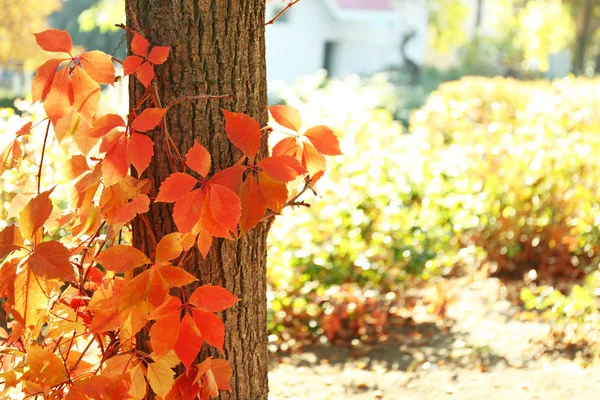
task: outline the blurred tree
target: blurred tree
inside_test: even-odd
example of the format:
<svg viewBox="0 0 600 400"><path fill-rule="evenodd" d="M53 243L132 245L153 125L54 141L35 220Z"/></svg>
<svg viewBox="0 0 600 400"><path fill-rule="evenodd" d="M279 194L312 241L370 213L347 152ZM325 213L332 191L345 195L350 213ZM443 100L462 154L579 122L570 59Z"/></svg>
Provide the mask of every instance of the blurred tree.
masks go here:
<svg viewBox="0 0 600 400"><path fill-rule="evenodd" d="M44 53L37 45L32 32L38 32L47 28L46 18L51 13L61 8L61 0L45 0L41 1L29 0L0 0L0 8L3 12L0 21L0 61L0 65L4 69L20 71L28 67L34 68L44 57Z"/></svg>

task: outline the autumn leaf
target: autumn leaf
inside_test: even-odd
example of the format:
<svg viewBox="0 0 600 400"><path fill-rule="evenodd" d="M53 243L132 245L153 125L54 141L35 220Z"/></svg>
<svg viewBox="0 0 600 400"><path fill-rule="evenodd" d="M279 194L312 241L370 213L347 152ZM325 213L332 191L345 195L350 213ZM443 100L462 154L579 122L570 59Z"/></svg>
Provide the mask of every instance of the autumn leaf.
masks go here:
<svg viewBox="0 0 600 400"><path fill-rule="evenodd" d="M101 51L94 50L83 54L79 58L82 66L89 76L96 82L100 84L113 84L115 77L115 69L110 56Z"/></svg>
<svg viewBox="0 0 600 400"><path fill-rule="evenodd" d="M226 289L220 286L204 285L196 289L190 297L189 302L194 305L200 310L208 312L220 312L236 304L240 299L233 295Z"/></svg>
<svg viewBox="0 0 600 400"><path fill-rule="evenodd" d="M155 260L157 264L164 262L170 261L176 258L180 255L183 250L179 241L181 237L181 233L175 232L166 235L160 240L157 246L156 251Z"/></svg>
<svg viewBox="0 0 600 400"><path fill-rule="evenodd" d="M203 343L203 336L198 328L197 324L193 318L186 312L180 324L177 340L173 348L178 357L188 371L201 348Z"/></svg>
<svg viewBox="0 0 600 400"><path fill-rule="evenodd" d="M148 87L155 76L154 68L152 63L147 62L143 62L136 70L136 76L141 83L146 87Z"/></svg>
<svg viewBox="0 0 600 400"><path fill-rule="evenodd" d="M185 173L181 173L177 172L172 174L163 181L156 199L155 202L176 202L193 189L198 182L194 177Z"/></svg>
<svg viewBox="0 0 600 400"><path fill-rule="evenodd" d="M307 171L295 158L285 155L278 156L274 156L263 159L257 164L267 175L276 180L283 182L289 182L306 173Z"/></svg>
<svg viewBox="0 0 600 400"><path fill-rule="evenodd" d="M137 33L135 33L133 38L132 39L130 44L132 52L142 57L145 57L148 53L149 46L149 42L141 35Z"/></svg>
<svg viewBox="0 0 600 400"><path fill-rule="evenodd" d="M129 139L127 145L127 154L129 162L134 166L139 176L143 173L149 165L154 154L154 143L148 136L140 134L134 132Z"/></svg>
<svg viewBox="0 0 600 400"><path fill-rule="evenodd" d="M62 174L66 179L73 180L80 176L85 172L90 170L86 157L82 155L78 154L73 156L65 163L61 169Z"/></svg>
<svg viewBox="0 0 600 400"><path fill-rule="evenodd" d="M170 51L170 47L164 46L154 46L148 55L148 61L155 65L162 64L167 60Z"/></svg>
<svg viewBox="0 0 600 400"><path fill-rule="evenodd" d="M286 202L288 198L288 191L285 183L275 180L262 171L258 173L258 179L263 197L267 208L277 212L281 212L283 206Z"/></svg>
<svg viewBox="0 0 600 400"><path fill-rule="evenodd" d="M54 189L49 190L39 194L28 202L26 206L20 212L19 217L20 227L24 237L30 241L33 241L33 238L38 229L43 226L43 225L50 215L53 207L49 197Z"/></svg>
<svg viewBox="0 0 600 400"><path fill-rule="evenodd" d="M304 136L307 137L319 152L324 155L329 155L333 156L342 154L340 147L339 142L336 136L333 131L329 128L321 125L311 128L305 132Z"/></svg>
<svg viewBox="0 0 600 400"><path fill-rule="evenodd" d="M101 253L97 258L97 262L101 264L103 268L119 273L127 271L131 269L139 267L146 264L150 264L150 260L146 256L146 255L136 248L126 245L118 245L109 248Z"/></svg>
<svg viewBox="0 0 600 400"><path fill-rule="evenodd" d="M133 121L131 127L134 130L141 132L146 132L156 127L160 123L164 116L167 110L162 108L147 108L140 113Z"/></svg>
<svg viewBox="0 0 600 400"><path fill-rule="evenodd" d="M173 218L180 233L186 233L191 231L202 216L204 201L205 203L205 194L202 189L196 189L182 196L175 204L173 211Z"/></svg>
<svg viewBox="0 0 600 400"><path fill-rule="evenodd" d="M188 152L186 156L186 164L193 170L199 174L203 177L207 176L210 170L211 166L211 160L210 153L201 145L196 141L195 141L193 146Z"/></svg>
<svg viewBox="0 0 600 400"><path fill-rule="evenodd" d="M13 251L24 245L23 237L20 230L18 226L14 225L10 225L0 232L0 259L2 259L8 255Z"/></svg>
<svg viewBox="0 0 600 400"><path fill-rule="evenodd" d="M27 350L27 354L26 365L28 370L23 377L24 380L35 382L46 386L51 387L67 380L67 374L63 362L59 356L47 350L43 349L37 345L32 345Z"/></svg>
<svg viewBox="0 0 600 400"><path fill-rule="evenodd" d="M225 128L227 136L232 143L237 147L251 160L253 160L259 149L261 137L261 131L259 123L251 117L245 114L230 112L226 110L222 110L225 116Z"/></svg>
<svg viewBox="0 0 600 400"><path fill-rule="evenodd" d="M249 175L242 185L239 194L242 208L240 220L240 230L242 234L246 232L258 224L264 216L266 211L266 203L262 192L259 183L253 175Z"/></svg>
<svg viewBox="0 0 600 400"><path fill-rule="evenodd" d="M39 277L46 279L59 279L63 281L75 281L75 273L70 261L70 252L63 244L57 241L48 241L37 244L28 258L27 262L31 270Z"/></svg>
<svg viewBox="0 0 600 400"><path fill-rule="evenodd" d="M270 106L269 109L270 113L278 124L284 127L295 131L299 131L301 126L301 117L299 112L294 108L289 106L283 105Z"/></svg>
<svg viewBox="0 0 600 400"><path fill-rule="evenodd" d="M135 56L129 56L124 60L123 65L124 75L126 76L131 74L137 71L137 70L144 61L145 60L141 57L137 56L133 55Z"/></svg>
<svg viewBox="0 0 600 400"><path fill-rule="evenodd" d="M54 29L50 29L33 35L36 39L37 44L44 50L50 52L61 52L70 53L72 49L72 40L68 32L62 30Z"/></svg>
<svg viewBox="0 0 600 400"><path fill-rule="evenodd" d="M99 118L98 118L93 122L92 127L88 134L91 137L96 138L100 138L106 135L114 129L121 127L125 127L125 122L121 116L116 114L107 114Z"/></svg>
<svg viewBox="0 0 600 400"><path fill-rule="evenodd" d="M241 215L241 205L240 198L232 191L226 187L214 184L209 185L208 199L210 206L210 211L214 220L220 225L230 231L235 231Z"/></svg>
<svg viewBox="0 0 600 400"><path fill-rule="evenodd" d="M58 68L61 63L67 59L50 59L39 67L32 82L32 102L34 103L41 100L45 100L49 92Z"/></svg>
<svg viewBox="0 0 600 400"><path fill-rule="evenodd" d="M173 386L175 373L171 368L170 364L163 360L159 359L152 363L148 363L146 375L149 385L156 394L162 398L166 397Z"/></svg>

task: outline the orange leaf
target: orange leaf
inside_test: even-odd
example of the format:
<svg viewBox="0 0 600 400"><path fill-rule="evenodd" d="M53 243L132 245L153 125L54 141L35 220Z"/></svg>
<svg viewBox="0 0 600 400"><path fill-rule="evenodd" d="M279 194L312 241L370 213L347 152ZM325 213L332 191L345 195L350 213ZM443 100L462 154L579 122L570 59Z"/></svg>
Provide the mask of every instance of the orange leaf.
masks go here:
<svg viewBox="0 0 600 400"><path fill-rule="evenodd" d="M157 264L163 262L171 261L179 256L183 250L181 245L179 242L182 233L176 232L165 235L160 241L157 246L155 260Z"/></svg>
<svg viewBox="0 0 600 400"><path fill-rule="evenodd" d="M149 314L148 318L152 320L157 320L165 317L168 315L179 311L182 305L181 299L175 296L171 296L161 304L153 311Z"/></svg>
<svg viewBox="0 0 600 400"><path fill-rule="evenodd" d="M255 157L259 149L261 137L261 131L259 123L251 117L245 114L231 112L224 110L222 110L225 116L225 128L227 136L232 143L237 147L251 160Z"/></svg>
<svg viewBox="0 0 600 400"><path fill-rule="evenodd" d="M343 155L340 149L339 142L333 131L329 128L321 125L322 126L317 126L310 129L305 132L304 136L306 136L320 153L326 155Z"/></svg>
<svg viewBox="0 0 600 400"><path fill-rule="evenodd" d="M280 141L273 147L272 152L273 156L283 155L287 155L295 158L299 161L301 161L302 146L300 146L296 137L289 137Z"/></svg>
<svg viewBox="0 0 600 400"><path fill-rule="evenodd" d="M210 184L209 187L208 197L210 204L210 209L213 219L219 224L230 231L235 232L241 215L241 202L239 197L232 191L226 187L214 184Z"/></svg>
<svg viewBox="0 0 600 400"><path fill-rule="evenodd" d="M232 369L230 365L227 360L221 359L212 359L211 362L211 366L210 370L212 373L217 386L221 390L231 390L230 384L230 380L232 373Z"/></svg>
<svg viewBox="0 0 600 400"><path fill-rule="evenodd" d="M160 123L164 116L167 110L162 108L148 108L143 110L141 114L136 117L132 123L131 128L139 132L146 132L153 129Z"/></svg>
<svg viewBox="0 0 600 400"><path fill-rule="evenodd" d="M118 245L109 248L101 253L97 258L97 262L101 264L103 268L119 273L121 273L146 264L150 264L150 262L144 253L133 247L125 245Z"/></svg>
<svg viewBox="0 0 600 400"><path fill-rule="evenodd" d="M19 129L15 134L16 136L16 138L26 135L30 133L33 125L33 121L29 121L20 128Z"/></svg>
<svg viewBox="0 0 600 400"><path fill-rule="evenodd" d="M204 258L206 258L211 247L213 238L211 234L207 231L203 230L198 233L196 244L198 249Z"/></svg>
<svg viewBox="0 0 600 400"><path fill-rule="evenodd" d="M196 189L182 196L175 204L173 211L173 218L178 229L182 233L186 233L192 230L193 228L200 219L202 215L203 205L205 201L205 193L200 189Z"/></svg>
<svg viewBox="0 0 600 400"><path fill-rule="evenodd" d="M131 51L136 54L140 56L144 57L148 54L149 43L144 37L137 33L135 33L133 38L132 38L130 46L131 46Z"/></svg>
<svg viewBox="0 0 600 400"><path fill-rule="evenodd" d="M180 311L175 311L160 318L153 324L150 330L150 337L153 351L159 356L165 355L174 348L178 338L180 323Z"/></svg>
<svg viewBox="0 0 600 400"><path fill-rule="evenodd" d="M312 144L308 143L304 143L302 154L302 164L308 171L312 175L317 173L326 169L326 160L324 156L319 152L317 150Z"/></svg>
<svg viewBox="0 0 600 400"><path fill-rule="evenodd" d="M156 267L158 271L163 278L167 283L169 287L178 287L185 286L197 280L194 276L187 272L183 268L170 265L165 265Z"/></svg>
<svg viewBox="0 0 600 400"><path fill-rule="evenodd" d="M263 196L267 208L277 212L281 212L283 206L287 201L288 195L288 191L285 183L273 179L263 172L259 172L258 175L261 189Z"/></svg>
<svg viewBox="0 0 600 400"><path fill-rule="evenodd" d="M283 182L289 182L306 173L306 169L293 157L285 155L278 156L274 156L263 159L257 164L267 175L276 180Z"/></svg>
<svg viewBox="0 0 600 400"><path fill-rule="evenodd" d="M99 84L110 84L114 83L115 77L115 71L111 56L108 55L101 51L95 51L85 52L80 57L81 64L91 78Z"/></svg>
<svg viewBox="0 0 600 400"><path fill-rule="evenodd" d="M200 388L196 380L196 376L195 369L193 368L189 371L179 376L175 381L175 383L165 400L191 400L196 399L199 393Z"/></svg>
<svg viewBox="0 0 600 400"><path fill-rule="evenodd" d="M239 193L240 187L242 181L242 177L247 168L246 166L238 165L234 165L234 166L227 168L216 173L211 177L210 182L212 184L217 184L225 187L231 190L236 193Z"/></svg>
<svg viewBox="0 0 600 400"><path fill-rule="evenodd" d="M100 87L82 68L76 67L73 71L71 81L73 93L73 106L82 116L88 120L90 120L96 113L100 99Z"/></svg>
<svg viewBox="0 0 600 400"><path fill-rule="evenodd" d="M124 76L130 75L136 71L144 61L144 59L138 56L133 55L135 56L127 56L123 63L123 70Z"/></svg>
<svg viewBox="0 0 600 400"><path fill-rule="evenodd" d="M63 244L57 241L48 241L37 244L27 260L27 262L33 273L45 279L60 279L63 281L75 281L75 273L70 261L70 252Z"/></svg>
<svg viewBox="0 0 600 400"><path fill-rule="evenodd" d="M149 165L154 154L154 143L148 136L140 134L134 132L129 139L127 150L128 158L131 164L133 164L139 175L141 175Z"/></svg>
<svg viewBox="0 0 600 400"><path fill-rule="evenodd" d="M203 342L203 338L194 319L186 312L181 322L178 337L174 347L175 352L180 360L188 371L202 347Z"/></svg>
<svg viewBox="0 0 600 400"><path fill-rule="evenodd" d="M200 397L202 400L206 400L210 397L217 397L219 394L218 390L231 390L230 381L232 373L232 369L227 361L223 359L211 359L211 357L207 357L203 362L197 365L198 372L197 380L202 383Z"/></svg>
<svg viewBox="0 0 600 400"><path fill-rule="evenodd" d="M44 102L44 109L48 117L54 125L61 118L67 115L71 107L71 102L69 96L69 92L70 84L68 67L64 67L59 71L56 74Z"/></svg>
<svg viewBox="0 0 600 400"><path fill-rule="evenodd" d="M118 127L125 127L125 123L123 119L120 115L114 114L107 114L95 120L92 125L92 130L88 131L88 136L95 138L99 138L104 136L114 129Z"/></svg>
<svg viewBox="0 0 600 400"><path fill-rule="evenodd" d="M199 174L203 177L207 176L210 170L211 164L211 157L209 152L201 145L196 141L195 141L193 146L188 152L186 156L186 164L193 170Z"/></svg>
<svg viewBox="0 0 600 400"><path fill-rule="evenodd" d="M157 46L153 47L148 56L148 61L149 61L154 64L163 64L167 59L169 54L170 48L171 47L161 46Z"/></svg>
<svg viewBox="0 0 600 400"><path fill-rule="evenodd" d="M32 242L36 232L45 222L51 214L53 206L49 197L54 189L51 190L43 192L39 194L28 202L26 206L21 211L19 215L20 228L24 237Z"/></svg>
<svg viewBox="0 0 600 400"><path fill-rule="evenodd" d="M124 178L127 174L129 167L127 148L128 143L127 138L123 133L115 141L110 144L106 150L106 154L102 163L102 174L104 181L104 185L107 187L117 183Z"/></svg>
<svg viewBox="0 0 600 400"><path fill-rule="evenodd" d="M152 64L148 62L144 62L136 69L136 75L139 81L147 88L155 76L154 68Z"/></svg>
<svg viewBox="0 0 600 400"><path fill-rule="evenodd" d="M220 312L232 306L240 300L226 289L220 286L208 285L203 285L195 290L189 299L189 302L197 307L202 311L209 312Z"/></svg>
<svg viewBox="0 0 600 400"><path fill-rule="evenodd" d="M213 313L200 311L192 308L193 319L201 333L203 339L209 344L213 346L223 353L223 349L225 332L225 326L221 319Z"/></svg>
<svg viewBox="0 0 600 400"><path fill-rule="evenodd" d="M41 65L38 69L32 83L32 102L34 103L40 100L44 100L48 94L57 70L59 66L66 59L50 59Z"/></svg>
<svg viewBox="0 0 600 400"><path fill-rule="evenodd" d="M61 52L70 53L72 49L72 40L68 32L63 30L54 29L51 29L35 34L34 34L37 43L43 50L51 52Z"/></svg>
<svg viewBox="0 0 600 400"><path fill-rule="evenodd" d="M210 205L210 202L207 194L203 207L200 222L196 224L193 228L192 233L197 234L201 231L205 230L212 236L221 238L232 239L232 236L229 230L221 224L216 221L213 216Z"/></svg>
<svg viewBox="0 0 600 400"><path fill-rule="evenodd" d="M63 362L59 356L47 350L43 349L37 345L33 345L27 349L27 359L26 364L28 367L28 371L22 379L26 381L31 381L51 387L66 380L67 378L67 374Z"/></svg>
<svg viewBox="0 0 600 400"><path fill-rule="evenodd" d="M294 108L289 106L283 105L270 106L269 109L273 117L278 124L284 127L295 131L299 131L301 124L301 117L299 112Z"/></svg>
<svg viewBox="0 0 600 400"><path fill-rule="evenodd" d="M67 179L72 180L78 177L85 172L89 170L86 157L82 155L78 154L73 156L65 163L61 169L63 176Z"/></svg>
<svg viewBox="0 0 600 400"><path fill-rule="evenodd" d="M10 225L0 232L0 259L2 259L13 251L19 248L19 246L23 246L23 239L20 229L15 225Z"/></svg>
<svg viewBox="0 0 600 400"><path fill-rule="evenodd" d="M140 194L129 202L119 208L112 221L111 220L111 225L116 226L120 226L132 220L136 215L143 214L149 211L149 207L150 201L147 195L143 194Z"/></svg>
<svg viewBox="0 0 600 400"><path fill-rule="evenodd" d="M185 173L176 172L172 174L164 180L161 184L159 192L155 202L176 202L183 196L191 191L198 182L194 177Z"/></svg>
<svg viewBox="0 0 600 400"><path fill-rule="evenodd" d="M240 221L240 230L242 234L246 232L258 224L262 219L266 211L266 205L259 183L253 175L248 175L248 176L242 185L239 193L241 201L242 209Z"/></svg>

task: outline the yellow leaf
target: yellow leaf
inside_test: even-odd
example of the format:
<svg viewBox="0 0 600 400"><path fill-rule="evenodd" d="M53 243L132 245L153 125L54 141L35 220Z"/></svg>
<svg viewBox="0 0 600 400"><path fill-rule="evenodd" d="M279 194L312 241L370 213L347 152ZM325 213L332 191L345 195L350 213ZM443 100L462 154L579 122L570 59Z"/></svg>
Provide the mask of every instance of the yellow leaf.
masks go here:
<svg viewBox="0 0 600 400"><path fill-rule="evenodd" d="M67 378L67 374L62 361L57 355L40 347L35 345L28 348L27 353L27 361L26 363L29 369L24 378L27 380L49 386L53 386L66 380Z"/></svg>
<svg viewBox="0 0 600 400"><path fill-rule="evenodd" d="M174 383L174 372L168 362L164 357L152 363L148 363L146 376L153 391L159 396L163 398L169 393Z"/></svg>
<svg viewBox="0 0 600 400"><path fill-rule="evenodd" d="M22 323L25 328L31 330L38 330L44 322L44 318L39 318L41 310L47 310L48 306L48 299L45 293L48 289L46 283L36 277L27 265L15 276L14 291L14 300L13 311L17 320Z"/></svg>

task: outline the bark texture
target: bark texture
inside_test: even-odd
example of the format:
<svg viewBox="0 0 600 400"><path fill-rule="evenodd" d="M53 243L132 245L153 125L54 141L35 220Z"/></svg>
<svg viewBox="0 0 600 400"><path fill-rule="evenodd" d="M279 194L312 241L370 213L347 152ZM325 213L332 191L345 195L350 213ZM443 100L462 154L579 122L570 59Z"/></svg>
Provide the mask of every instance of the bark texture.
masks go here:
<svg viewBox="0 0 600 400"><path fill-rule="evenodd" d="M213 173L233 165L242 154L226 139L222 109L246 113L258 120L263 127L267 122L266 71L264 34L265 0L127 0L127 24L133 30L139 29L152 45L171 45L171 53L166 63L155 67L157 78L155 89L163 106L182 96L193 96L205 93L213 95L232 95L229 99L185 101L173 107L166 117L166 127L183 156L196 140L211 152ZM222 315L226 326L225 355L234 369L231 384L233 392L220 395L222 399L266 400L268 391L267 374L266 289L266 248L267 224L261 224L237 241L215 240L211 251L206 260L195 250L184 267L199 278L201 284L222 285L240 298L240 302ZM167 155L165 139L159 129L149 133L155 143L155 157L144 177L150 178L153 193L157 193L160 183L172 172ZM172 218L172 205L163 203L152 204L148 214L149 224L157 241L166 234L177 230ZM152 251L154 244L143 222L138 219L133 223L133 244L144 251ZM143 97L146 89L133 77L130 81L130 104L137 104ZM200 359L208 355L219 356L205 344ZM267 142L263 140L259 156L267 155Z"/></svg>

